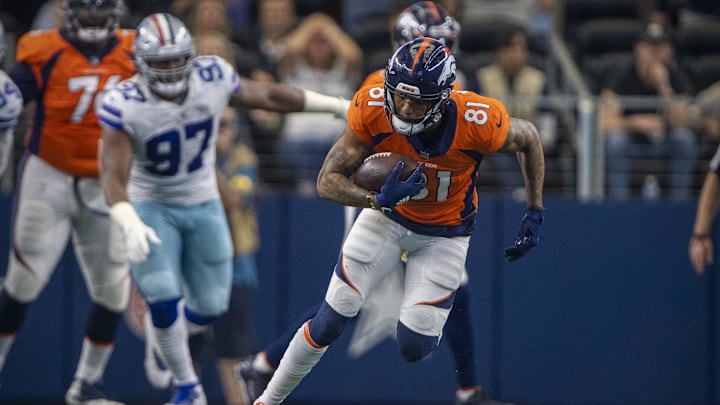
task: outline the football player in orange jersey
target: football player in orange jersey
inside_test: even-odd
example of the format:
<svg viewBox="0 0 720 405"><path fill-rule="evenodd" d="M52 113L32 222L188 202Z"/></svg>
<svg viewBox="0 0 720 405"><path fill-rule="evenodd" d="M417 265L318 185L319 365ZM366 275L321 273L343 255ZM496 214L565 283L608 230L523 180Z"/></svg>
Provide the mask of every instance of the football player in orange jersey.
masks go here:
<svg viewBox="0 0 720 405"><path fill-rule="evenodd" d="M455 405L502 405L503 403L492 399L487 391L479 385L476 370L477 364L475 356L471 308L471 292L467 285L468 279L466 271L455 294L454 303L447 322L444 333L450 345L456 367L454 371L457 384L455 398ZM427 36L438 39L455 53L459 47L460 25L441 5L431 1L418 1L391 14L391 28L392 44L395 49L407 42L418 37ZM235 374L239 381L244 384L250 401L254 401L265 388L295 332L299 326L316 314L322 303L320 302L308 309L279 336L259 352L243 359L235 367ZM361 319L367 319L358 324L352 338L349 351L351 355L358 356L370 349L382 338L394 332L376 329L388 327L389 323L375 318L384 316L376 311L361 310ZM382 87L384 83L385 67L371 72L360 87ZM386 306L386 302L380 302L380 297L387 296L381 293L374 293L368 300L379 301L368 305ZM385 288L390 289L395 288L393 282L398 279L389 277L381 284ZM349 225L355 219L356 207L347 207L346 215L350 216ZM462 90L460 82L456 79L453 90ZM373 331L365 330L372 327Z"/></svg>
<svg viewBox="0 0 720 405"><path fill-rule="evenodd" d="M130 279L126 262L113 260L109 255L111 225L98 176L98 151L101 129L94 109L98 94L136 73L132 58L134 32L117 29L124 7L120 0L65 0L63 4L66 21L64 28L28 32L19 39L16 51L16 62L8 72L21 91L25 104L35 100L36 105L32 125L26 138L26 151L20 171L9 264L0 295L0 368L5 361L29 305L35 301L49 280L72 234L73 247L92 302L79 361L72 384L66 394L67 405L115 405L121 403L109 399L103 388L102 378L113 348L120 317L127 304Z"/></svg>
<svg viewBox="0 0 720 405"><path fill-rule="evenodd" d="M318 177L318 191L320 196L344 205L364 208L346 238L323 303L315 316L298 329L273 376L255 405L274 405L282 402L319 361L331 343L341 334L348 322L357 316L366 297L387 275L401 271L400 253L405 250L410 252L405 268L404 287L397 325L397 342L403 359L410 362L422 360L437 347L465 267L468 246L475 224L478 197L475 187L476 172L483 157L493 153L516 153L526 182L528 208L523 218L514 244L505 250L505 256L512 261L520 258L539 242L539 227L543 221L542 191L544 180L544 160L542 146L536 127L528 121L510 117L500 101L469 92L453 92L455 61L449 49L433 38L418 38L401 46L390 59L386 70L384 87L364 87L357 92L348 111L348 126L328 154ZM375 152L394 152L410 156L421 162L408 180L399 180L401 162L390 174L379 192L364 190L349 179L365 158Z"/></svg>

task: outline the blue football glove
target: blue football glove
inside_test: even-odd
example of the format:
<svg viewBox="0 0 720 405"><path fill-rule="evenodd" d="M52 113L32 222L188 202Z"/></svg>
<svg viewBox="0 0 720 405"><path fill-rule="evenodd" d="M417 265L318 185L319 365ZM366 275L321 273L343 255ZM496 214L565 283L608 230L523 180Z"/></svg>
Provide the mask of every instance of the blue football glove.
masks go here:
<svg viewBox="0 0 720 405"><path fill-rule="evenodd" d="M404 165L401 160L396 165L381 188L380 193L376 194L376 200L381 210L391 209L396 206L405 203L412 197L421 191L426 186L426 180L423 175L424 163L420 163L410 176L404 181L400 181L400 174Z"/></svg>
<svg viewBox="0 0 720 405"><path fill-rule="evenodd" d="M518 232L518 236L514 243L514 246L509 247L504 250L504 256L509 258L509 261L514 261L525 255L528 251L539 243L539 229L543 222L544 218L543 214L546 209L539 207L530 207L523 216Z"/></svg>

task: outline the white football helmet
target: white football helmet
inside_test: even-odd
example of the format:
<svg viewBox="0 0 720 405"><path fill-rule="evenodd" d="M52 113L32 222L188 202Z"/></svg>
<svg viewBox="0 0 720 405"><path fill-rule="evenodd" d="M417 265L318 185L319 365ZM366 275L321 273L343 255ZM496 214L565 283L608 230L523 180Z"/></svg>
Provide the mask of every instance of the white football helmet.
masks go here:
<svg viewBox="0 0 720 405"><path fill-rule="evenodd" d="M178 18L166 13L155 13L143 19L137 28L134 46L134 60L139 73L146 81L151 90L162 97L171 98L182 95L187 89L188 81L192 68L192 63L195 56L195 44L190 32L184 24Z"/></svg>
<svg viewBox="0 0 720 405"><path fill-rule="evenodd" d="M124 12L124 5L122 0L64 0L63 4L66 20L67 28L72 35L82 42L91 44L98 43L108 40L118 26Z"/></svg>

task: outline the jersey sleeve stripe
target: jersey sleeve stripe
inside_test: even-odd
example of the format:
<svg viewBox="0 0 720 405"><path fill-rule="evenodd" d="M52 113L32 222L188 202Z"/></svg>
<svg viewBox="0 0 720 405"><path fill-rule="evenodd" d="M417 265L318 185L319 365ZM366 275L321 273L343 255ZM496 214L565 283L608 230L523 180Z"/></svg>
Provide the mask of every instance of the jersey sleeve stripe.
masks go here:
<svg viewBox="0 0 720 405"><path fill-rule="evenodd" d="M118 118L122 118L122 112L119 110L109 106L110 105L104 104L102 106L102 111L106 112Z"/></svg>
<svg viewBox="0 0 720 405"><path fill-rule="evenodd" d="M118 130L124 130L122 123L119 121L115 121L109 118L103 114L100 115L100 120L102 123L111 127Z"/></svg>

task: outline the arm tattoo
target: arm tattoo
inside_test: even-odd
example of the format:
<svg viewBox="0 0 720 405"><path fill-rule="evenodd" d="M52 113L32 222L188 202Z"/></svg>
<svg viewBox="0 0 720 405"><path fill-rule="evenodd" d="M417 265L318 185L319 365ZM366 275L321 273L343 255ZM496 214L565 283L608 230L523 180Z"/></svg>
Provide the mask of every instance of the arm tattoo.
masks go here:
<svg viewBox="0 0 720 405"><path fill-rule="evenodd" d="M371 148L364 144L347 147L340 142L332 147L326 158L320 173L319 192L322 197L347 206L352 206L365 208L368 207L367 195L368 191L354 184L350 178L362 162L371 152Z"/></svg>

